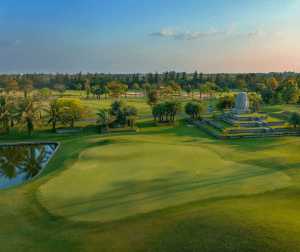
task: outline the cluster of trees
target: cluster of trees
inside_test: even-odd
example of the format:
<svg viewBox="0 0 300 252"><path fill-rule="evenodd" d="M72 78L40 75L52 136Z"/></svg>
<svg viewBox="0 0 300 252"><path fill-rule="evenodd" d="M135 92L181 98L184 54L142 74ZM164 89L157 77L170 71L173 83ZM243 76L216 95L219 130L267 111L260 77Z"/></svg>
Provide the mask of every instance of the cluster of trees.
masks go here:
<svg viewBox="0 0 300 252"><path fill-rule="evenodd" d="M171 121L174 123L174 118L177 114L181 113L182 107L182 105L178 100L174 99L169 99L171 100L166 100L156 104L152 109L152 113L156 122L156 118L159 118L159 122L164 122L164 117L165 115L165 120L166 122Z"/></svg>
<svg viewBox="0 0 300 252"><path fill-rule="evenodd" d="M299 101L300 91L299 92L298 82L292 78L287 78L283 83L279 83L276 79L275 77L271 77L265 82L267 83L258 83L255 87L255 92L260 93L262 98L265 103L270 104L271 104L275 102L280 104L281 103L285 103L290 104L295 103Z"/></svg>
<svg viewBox="0 0 300 252"><path fill-rule="evenodd" d="M189 115L193 118L197 118L203 114L205 113L205 109L206 105L204 101L205 100L199 99L194 99L190 102L186 103L185 108L184 106L185 113Z"/></svg>
<svg viewBox="0 0 300 252"><path fill-rule="evenodd" d="M90 111L85 107L79 99L66 98L61 100L55 99L49 102L49 106L42 106L42 102L41 97L38 93L32 97L20 98L16 99L16 97L3 95L0 98L0 120L2 124L2 131L6 134L10 134L11 130L10 129L15 126L14 120L15 122L16 120L20 131L26 124L28 129L28 134L31 135L35 127L40 126L44 119L49 119L47 124L52 123L53 125L53 132L55 132L55 127L57 122L60 122L64 124L69 123L71 127L75 127L74 126L75 121L89 114ZM42 111L46 112L46 116L42 116Z"/></svg>
<svg viewBox="0 0 300 252"><path fill-rule="evenodd" d="M97 114L99 117L97 123L105 126L108 131L109 124L113 123L126 124L130 127L130 124L133 129L135 122L137 118L137 110L134 106L128 105L127 105L121 100L114 100L111 104L109 109L101 108Z"/></svg>

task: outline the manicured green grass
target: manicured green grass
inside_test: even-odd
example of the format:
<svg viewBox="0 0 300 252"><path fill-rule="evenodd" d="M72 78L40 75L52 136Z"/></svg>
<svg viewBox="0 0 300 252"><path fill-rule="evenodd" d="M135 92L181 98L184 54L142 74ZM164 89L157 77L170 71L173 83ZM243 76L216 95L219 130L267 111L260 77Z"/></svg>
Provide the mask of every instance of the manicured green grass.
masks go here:
<svg viewBox="0 0 300 252"><path fill-rule="evenodd" d="M181 251L297 251L300 243L299 233L300 229L299 204L300 200L299 137L295 137L219 140L197 127L187 127L188 122L180 120L181 126L157 127L152 120L138 120L139 132L110 135L100 135L91 123L79 124L88 126L80 133L52 134L49 127L34 131L33 136L29 137L24 131L19 132L14 127L11 135L0 135L0 142L53 140L61 142L61 146L39 177L17 186L0 191L0 251ZM197 170L199 170L199 181L197 186Z"/></svg>
<svg viewBox="0 0 300 252"><path fill-rule="evenodd" d="M261 121L266 122L275 122L284 121L282 120L271 117L266 118L268 119L261 119Z"/></svg>
<svg viewBox="0 0 300 252"><path fill-rule="evenodd" d="M234 116L241 117L251 117L264 116L264 114L253 113L251 114L246 114L236 115Z"/></svg>

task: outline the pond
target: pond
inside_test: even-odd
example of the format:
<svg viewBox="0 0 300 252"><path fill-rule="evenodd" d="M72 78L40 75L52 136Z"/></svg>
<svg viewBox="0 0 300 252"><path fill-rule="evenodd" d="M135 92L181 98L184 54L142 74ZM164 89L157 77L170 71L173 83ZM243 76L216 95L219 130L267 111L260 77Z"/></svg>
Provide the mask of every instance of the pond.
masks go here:
<svg viewBox="0 0 300 252"><path fill-rule="evenodd" d="M0 146L0 190L23 182L32 178L38 174L57 147L58 145L54 143L52 144L42 144L38 145L34 144L28 145L16 145Z"/></svg>

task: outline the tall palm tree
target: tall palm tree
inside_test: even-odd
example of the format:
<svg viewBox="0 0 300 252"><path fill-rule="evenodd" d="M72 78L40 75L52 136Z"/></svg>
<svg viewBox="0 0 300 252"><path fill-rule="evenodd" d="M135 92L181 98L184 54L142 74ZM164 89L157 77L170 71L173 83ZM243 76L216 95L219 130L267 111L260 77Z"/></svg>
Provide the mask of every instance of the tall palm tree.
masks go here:
<svg viewBox="0 0 300 252"><path fill-rule="evenodd" d="M3 132L6 134L10 134L10 128L9 121L12 120L12 115L9 110L8 100L6 96L4 94L0 99L0 117L2 124L3 128Z"/></svg>
<svg viewBox="0 0 300 252"><path fill-rule="evenodd" d="M39 91L38 91L34 94L33 98L34 100L37 104L39 110L40 118L42 118L42 112L41 114L42 110L42 97L43 97Z"/></svg>
<svg viewBox="0 0 300 252"><path fill-rule="evenodd" d="M22 100L18 103L17 112L18 112L18 116L19 132L25 124L27 124L28 130L29 135L31 135L34 129L34 127L38 126L41 124L39 116L39 109L31 98L27 98Z"/></svg>
<svg viewBox="0 0 300 252"><path fill-rule="evenodd" d="M138 117L134 115L129 115L131 116L127 116L126 119L130 121L131 128L134 128L135 121L136 121Z"/></svg>
<svg viewBox="0 0 300 252"><path fill-rule="evenodd" d="M171 99L173 100L170 100L170 107L169 105L170 111L170 115L171 113L173 123L174 123L174 119L175 115L179 114L181 112L182 108L182 107L181 103L177 100L173 99L175 100Z"/></svg>
<svg viewBox="0 0 300 252"><path fill-rule="evenodd" d="M158 117L159 117L159 121L162 122L163 122L163 117L165 114L165 109L163 103L159 103L155 105L152 110L152 113L155 118Z"/></svg>
<svg viewBox="0 0 300 252"><path fill-rule="evenodd" d="M48 120L47 125L52 122L53 127L52 131L55 132L56 123L59 122L60 122L65 125L65 124L69 122L67 112L66 114L67 107L62 107L59 100L57 99L53 99L55 100L50 101L50 105L48 106L48 110L46 110L48 114L50 117L49 122Z"/></svg>
<svg viewBox="0 0 300 252"><path fill-rule="evenodd" d="M98 124L102 124L106 126L106 130L108 130L108 125L116 120L116 117L115 116L111 116L107 111L100 110L100 112L96 114L99 115L99 120L97 122Z"/></svg>

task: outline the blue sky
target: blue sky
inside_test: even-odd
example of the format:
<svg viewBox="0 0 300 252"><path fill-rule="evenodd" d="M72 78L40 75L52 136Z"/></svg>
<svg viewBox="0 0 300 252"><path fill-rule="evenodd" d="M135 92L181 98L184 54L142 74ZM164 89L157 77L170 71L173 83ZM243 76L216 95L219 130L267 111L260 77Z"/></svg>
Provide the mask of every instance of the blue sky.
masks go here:
<svg viewBox="0 0 300 252"><path fill-rule="evenodd" d="M255 0L242 2L237 0L221 1L114 1L95 1L91 0L77 1L26 1L0 0L0 73L54 73L58 72L72 74L80 71L94 73L139 73L174 71L213 73L221 72L228 73L239 73L281 71L291 71L300 72L300 1Z"/></svg>

